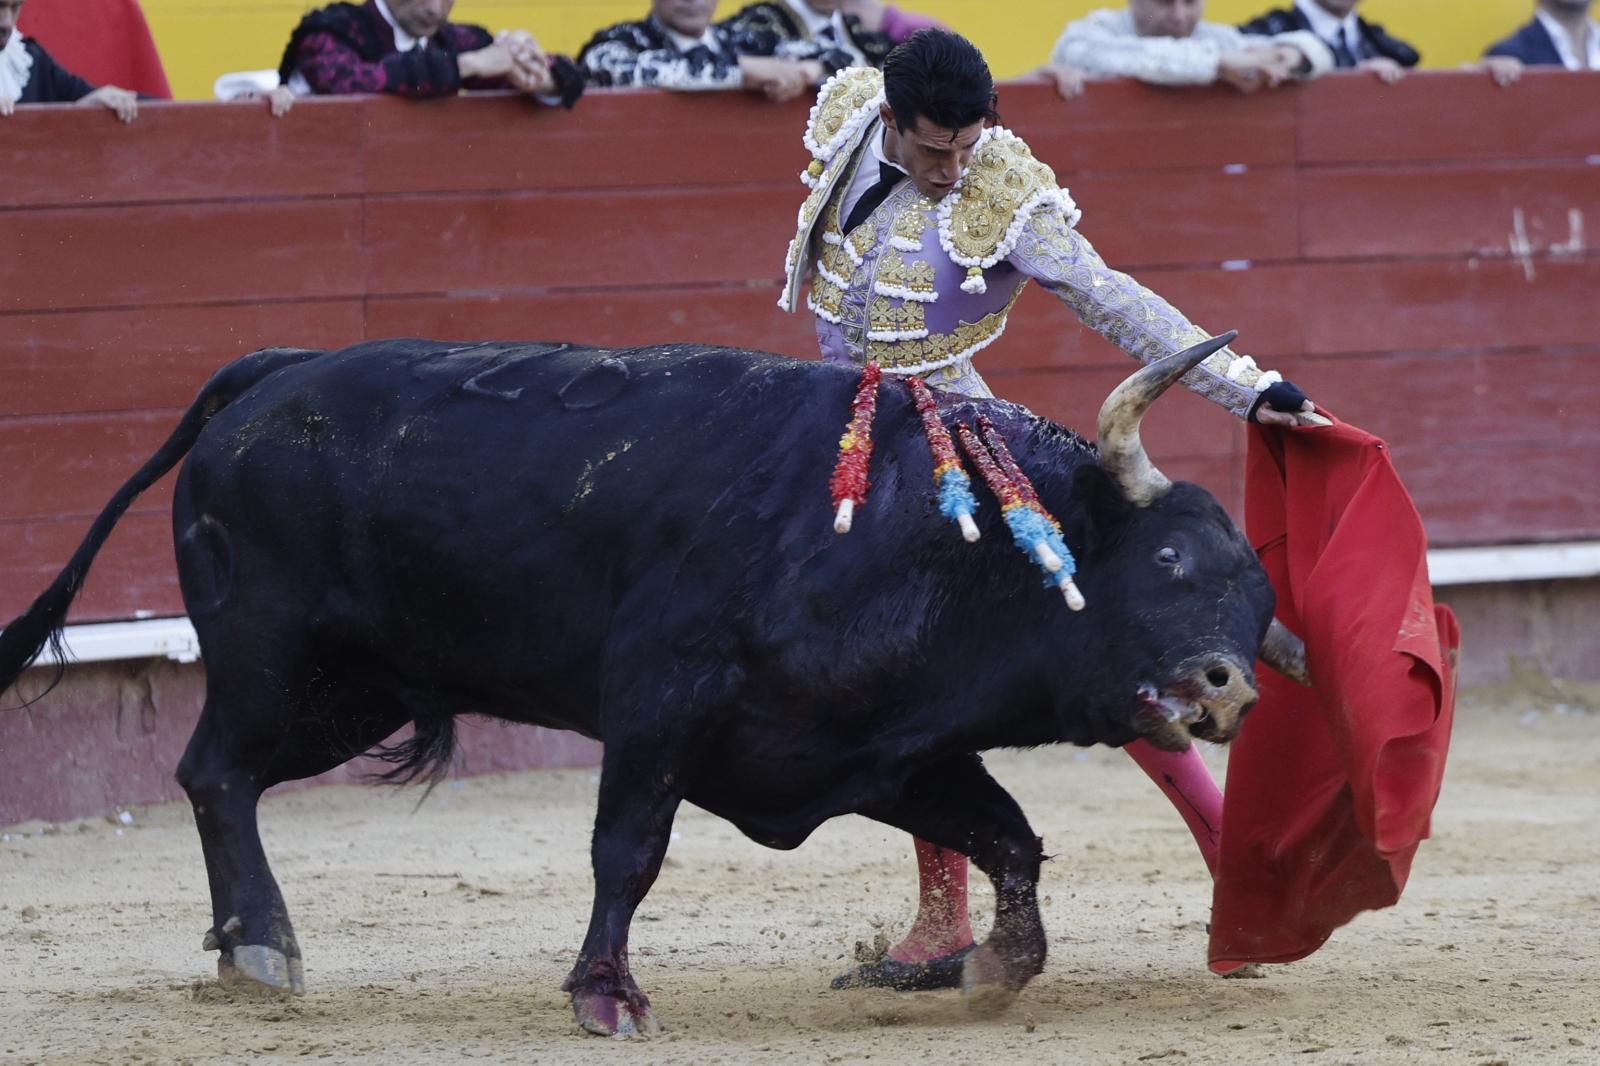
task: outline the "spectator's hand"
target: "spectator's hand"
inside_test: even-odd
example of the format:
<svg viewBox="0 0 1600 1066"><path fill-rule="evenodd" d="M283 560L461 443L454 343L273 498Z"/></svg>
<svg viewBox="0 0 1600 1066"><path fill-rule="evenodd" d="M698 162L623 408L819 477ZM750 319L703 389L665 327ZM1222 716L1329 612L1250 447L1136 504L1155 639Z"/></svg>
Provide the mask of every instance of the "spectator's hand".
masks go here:
<svg viewBox="0 0 1600 1066"><path fill-rule="evenodd" d="M1303 391L1289 381L1279 381L1262 392L1250 414L1250 420L1260 424L1292 427L1308 423L1302 421L1302 416L1313 414L1315 407Z"/></svg>
<svg viewBox="0 0 1600 1066"><path fill-rule="evenodd" d="M1403 78L1406 73L1405 68L1395 61L1387 57L1375 57L1358 63L1357 68L1375 74L1379 80L1386 84L1394 84Z"/></svg>
<svg viewBox="0 0 1600 1066"><path fill-rule="evenodd" d="M812 83L812 73L820 74L820 64L810 61L803 63L781 58L745 56L739 59L744 88L762 92L770 99L777 101L792 99L807 91Z"/></svg>
<svg viewBox="0 0 1600 1066"><path fill-rule="evenodd" d="M1510 56L1488 56L1477 63L1464 65L1462 69L1470 71L1486 71L1497 85L1503 88L1508 87L1519 82L1525 66L1520 59Z"/></svg>
<svg viewBox="0 0 1600 1066"><path fill-rule="evenodd" d="M271 90L266 96L269 112L273 118L280 118L286 115L291 109L295 101L295 93L286 86L280 85Z"/></svg>
<svg viewBox="0 0 1600 1066"><path fill-rule="evenodd" d="M0 116L8 116L14 113L16 101L12 97L0 96Z"/></svg>
<svg viewBox="0 0 1600 1066"><path fill-rule="evenodd" d="M109 85L100 87L77 101L78 106L102 106L112 111L119 120L125 123L131 123L137 116L138 104L136 95L128 90Z"/></svg>
<svg viewBox="0 0 1600 1066"><path fill-rule="evenodd" d="M494 42L509 51L516 62L531 67L536 64L548 69L550 60L535 38L528 31L521 29L499 31Z"/></svg>
<svg viewBox="0 0 1600 1066"><path fill-rule="evenodd" d="M509 76L513 86L519 91L529 95L548 96L556 94L556 84L547 60L540 60L529 62L518 62Z"/></svg>
<svg viewBox="0 0 1600 1066"><path fill-rule="evenodd" d="M1060 96L1065 100L1075 99L1083 94L1087 79L1085 71L1069 65L1062 64L1058 65L1046 65L1039 73L1053 81Z"/></svg>
<svg viewBox="0 0 1600 1066"><path fill-rule="evenodd" d="M486 79L509 77L517 65L510 49L498 43L494 43L477 50L460 53L457 59L459 76L464 80L471 78Z"/></svg>
<svg viewBox="0 0 1600 1066"><path fill-rule="evenodd" d="M1242 92L1249 93L1261 88L1266 84L1266 74L1261 65L1261 61L1266 53L1262 50L1231 52L1222 55L1219 60L1217 80L1229 85Z"/></svg>

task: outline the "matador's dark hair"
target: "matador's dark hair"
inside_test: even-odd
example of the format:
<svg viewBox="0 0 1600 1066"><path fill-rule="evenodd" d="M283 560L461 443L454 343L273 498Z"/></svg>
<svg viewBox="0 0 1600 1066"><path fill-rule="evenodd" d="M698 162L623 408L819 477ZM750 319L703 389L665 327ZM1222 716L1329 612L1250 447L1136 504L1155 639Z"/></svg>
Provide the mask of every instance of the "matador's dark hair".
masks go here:
<svg viewBox="0 0 1600 1066"><path fill-rule="evenodd" d="M911 130L920 116L953 133L983 120L998 121L993 77L980 51L964 37L946 30L922 29L889 52L884 64L885 95L899 130Z"/></svg>

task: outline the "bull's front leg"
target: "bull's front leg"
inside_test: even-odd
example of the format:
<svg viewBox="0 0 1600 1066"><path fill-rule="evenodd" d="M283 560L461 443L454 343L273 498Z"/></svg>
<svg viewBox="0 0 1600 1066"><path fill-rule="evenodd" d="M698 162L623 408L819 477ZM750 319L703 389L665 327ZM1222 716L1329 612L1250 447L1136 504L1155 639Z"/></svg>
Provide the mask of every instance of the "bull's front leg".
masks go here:
<svg viewBox="0 0 1600 1066"><path fill-rule="evenodd" d="M963 755L917 773L890 808L862 813L908 831L925 841L966 854L993 883L996 894L996 914L989 936L965 957L962 983L970 1005L981 1010L1003 1010L1027 982L1042 971L1047 945L1037 902L1037 887L1043 856L1041 844L1015 800L987 773L978 755Z"/></svg>
<svg viewBox="0 0 1600 1066"><path fill-rule="evenodd" d="M578 961L562 986L570 995L575 1018L584 1030L601 1035L653 1035L660 1029L647 998L630 973L627 940L633 914L655 880L664 857L681 793L671 766L663 766L659 752L628 754L631 746L626 741L606 744L591 851L596 890L591 919Z"/></svg>

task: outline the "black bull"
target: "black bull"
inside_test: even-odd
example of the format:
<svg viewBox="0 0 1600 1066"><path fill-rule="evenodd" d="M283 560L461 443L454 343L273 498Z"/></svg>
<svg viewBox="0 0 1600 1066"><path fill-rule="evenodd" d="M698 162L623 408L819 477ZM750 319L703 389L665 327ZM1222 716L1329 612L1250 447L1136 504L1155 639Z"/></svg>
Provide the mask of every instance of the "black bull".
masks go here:
<svg viewBox="0 0 1600 1066"><path fill-rule="evenodd" d="M1063 428L1002 401L944 401L946 423L988 413L1066 532L1088 609L1074 614L1012 543L995 504L980 489L982 540L970 545L935 510L929 448L904 385L881 387L871 494L848 537L834 534L825 489L858 375L845 368L733 350L678 345L608 352L554 344L456 346L392 340L329 353L277 348L246 356L216 373L159 452L114 496L58 580L0 636L0 692L53 640L96 552L127 505L188 453L174 496L174 527L182 593L203 649L208 698L177 774L194 807L209 877L215 923L205 938L224 978L300 991L300 950L257 834L256 801L268 786L333 769L411 723L411 740L382 750L402 777L442 767L450 755L455 714L475 713L576 731L605 742L592 854L596 891L591 923L567 986L580 1023L597 1032L649 1030L655 1021L629 970L626 943L631 917L658 873L677 806L688 799L769 847L794 848L828 818L857 812L969 855L998 891L994 930L967 962L967 991L1003 1003L1041 969L1046 945L1034 895L1043 852L1022 812L974 754L991 748L1055 743L1124 745L1138 736L1181 749L1192 735L1226 741L1255 696L1253 666L1273 614L1274 594L1250 547L1207 491L1161 478L1139 446L1138 420L1157 393L1220 341L1139 372L1106 402L1097 450Z"/></svg>

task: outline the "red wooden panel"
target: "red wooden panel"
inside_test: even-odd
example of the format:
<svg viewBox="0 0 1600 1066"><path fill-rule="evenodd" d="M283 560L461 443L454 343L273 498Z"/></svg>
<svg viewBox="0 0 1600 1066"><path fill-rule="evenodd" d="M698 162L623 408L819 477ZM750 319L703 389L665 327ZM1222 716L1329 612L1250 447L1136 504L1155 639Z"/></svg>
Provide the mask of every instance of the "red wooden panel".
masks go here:
<svg viewBox="0 0 1600 1066"><path fill-rule="evenodd" d="M1063 102L1053 87L1038 83L1010 83L1000 86L1000 108L1004 124L1026 138L1037 157L1050 164L1066 185L1085 172L1220 168L1231 165L1290 165L1295 159L1295 107L1290 94L1257 94L1245 97L1229 89L1164 89L1130 81L1092 83L1081 98Z"/></svg>
<svg viewBox="0 0 1600 1066"><path fill-rule="evenodd" d="M1275 367L1275 361L1302 350L1299 313L1293 302L1298 292L1297 267L1271 266L1242 270L1139 270L1135 277L1205 329L1218 332L1236 328L1242 333L1236 348L1257 358L1264 367ZM1116 370L1132 369L1131 358L1082 324L1068 308L1036 285L1030 285L1010 316L1007 331L1000 340L977 357L977 365L986 373L996 370L1096 365Z"/></svg>
<svg viewBox="0 0 1600 1066"><path fill-rule="evenodd" d="M1517 87L1501 90L1483 73L1431 72L1389 86L1360 73L1337 73L1301 87L1293 96L1299 106L1298 157L1303 164L1325 163L1583 159L1596 153L1595 115L1600 112L1600 77L1576 76L1565 71L1530 67Z"/></svg>
<svg viewBox="0 0 1600 1066"><path fill-rule="evenodd" d="M1156 172L1084 176L1073 181L1070 191L1084 214L1079 227L1108 262L1123 269L1183 264L1215 264L1225 261L1294 259L1298 253L1295 173L1287 167L1253 168L1240 173L1206 172Z"/></svg>
<svg viewBox="0 0 1600 1066"><path fill-rule="evenodd" d="M0 421L0 470L5 471L5 492L0 495L0 521L63 516L92 516L99 513L116 490L155 452L179 421L180 411L155 411ZM171 475L138 499L133 507L142 512L158 511L170 505Z"/></svg>
<svg viewBox="0 0 1600 1066"><path fill-rule="evenodd" d="M0 243L0 311L47 310L353 295L361 293L363 255L361 204L330 200L29 210L8 214Z"/></svg>
<svg viewBox="0 0 1600 1066"><path fill-rule="evenodd" d="M361 339L363 327L361 300L0 315L0 416L127 410L188 405L213 371L241 354L266 346L340 347Z"/></svg>
<svg viewBox="0 0 1600 1066"><path fill-rule="evenodd" d="M361 109L346 102L303 100L288 120L273 120L263 106L211 104L159 104L141 107L138 121L128 126L107 122L104 110L68 108L21 109L5 127L8 180L5 207L98 205L138 202L354 194L362 187L359 152ZM28 174L28 181L13 180L17 174Z"/></svg>
<svg viewBox="0 0 1600 1066"><path fill-rule="evenodd" d="M1306 169L1300 176L1302 253L1308 258L1371 256L1420 257L1449 254L1500 257L1526 253L1539 260L1550 256L1582 257L1586 254L1585 219L1591 229L1600 215L1600 168L1579 163L1557 166L1499 166Z"/></svg>
<svg viewBox="0 0 1600 1066"><path fill-rule="evenodd" d="M1433 545L1595 538L1600 535L1600 501L1594 493L1594 444L1553 441L1513 446L1501 444L1394 448L1394 464L1412 493Z"/></svg>
<svg viewBox="0 0 1600 1066"><path fill-rule="evenodd" d="M159 511L124 515L94 563L84 588L75 601L68 621L82 622L133 618L146 611L162 617L184 613L176 578L169 513ZM29 606L66 564L89 529L89 518L0 523L0 627Z"/></svg>
<svg viewBox="0 0 1600 1066"><path fill-rule="evenodd" d="M1295 302L1302 315L1308 354L1362 353L1459 348L1466 349L1593 345L1600 332L1600 259L1558 261L1546 258L1533 263L1535 275L1531 280L1517 263L1502 261L1467 261L1328 263L1301 266Z"/></svg>
<svg viewBox="0 0 1600 1066"><path fill-rule="evenodd" d="M1600 482L1600 349L1600 347L1586 352L1524 352L1389 354L1306 361L1293 367L1293 379L1340 417L1387 440L1396 450L1410 447L1587 445L1594 450L1590 465Z"/></svg>
<svg viewBox="0 0 1600 1066"><path fill-rule="evenodd" d="M623 290L646 284L696 284L776 280L782 277L786 246L793 234L800 197L790 189L735 187L717 191L641 190L623 197L608 193L577 193L381 198L368 199L369 292L376 294L465 292L542 287L605 287Z"/></svg>
<svg viewBox="0 0 1600 1066"><path fill-rule="evenodd" d="M696 342L771 351L809 359L817 356L814 322L809 312L787 316L775 307L778 287L683 288L553 294L514 293L496 297L414 298L375 297L368 303L367 328L370 337L416 336L471 339L553 339L600 346L628 346L674 341Z"/></svg>
<svg viewBox="0 0 1600 1066"><path fill-rule="evenodd" d="M464 98L423 105L401 100L372 100L365 105L364 168L370 193L458 192L484 190L562 190L612 188L627 196L644 187L764 183L789 189L797 206L806 190L797 177L811 159L801 142L811 102L774 105L757 96L740 93L678 94L652 91L602 90L589 92L573 112L543 107L520 97ZM418 160L435 157L448 144L449 166L418 166Z"/></svg>

